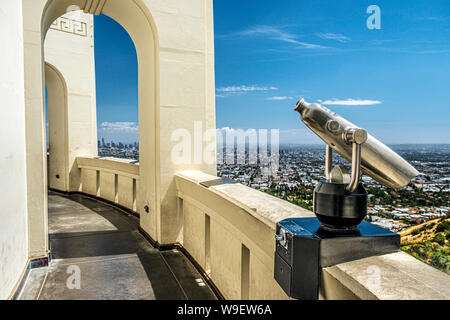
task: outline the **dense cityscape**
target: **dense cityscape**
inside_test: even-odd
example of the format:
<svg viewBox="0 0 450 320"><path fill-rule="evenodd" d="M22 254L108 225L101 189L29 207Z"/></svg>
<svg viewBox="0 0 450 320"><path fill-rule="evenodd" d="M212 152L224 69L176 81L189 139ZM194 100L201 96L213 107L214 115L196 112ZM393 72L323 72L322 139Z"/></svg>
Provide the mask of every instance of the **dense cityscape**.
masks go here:
<svg viewBox="0 0 450 320"><path fill-rule="evenodd" d="M412 164L422 174L414 179L404 190L397 191L384 187L368 176L363 175L362 180L369 194L369 219L374 223L388 229L400 230L413 224L419 224L428 220L442 217L448 215L450 208L450 145L399 145L392 148ZM277 172L269 174L263 170L260 164L230 164L224 163L218 165L218 176L233 179L252 188L266 192L311 210L313 206L312 199L313 190L317 181L324 178L324 164L325 158L324 147L314 145L306 146L280 146L279 168ZM139 146L137 142L127 144L113 141L106 143L103 138L99 143L99 156L135 159L139 159ZM347 163L342 157L335 156L334 163L340 165Z"/></svg>
<svg viewBox="0 0 450 320"><path fill-rule="evenodd" d="M105 142L104 138L98 141L98 155L101 157L112 157L129 159L138 160L139 158L139 146L138 142L131 143L113 142L115 141Z"/></svg>
<svg viewBox="0 0 450 320"><path fill-rule="evenodd" d="M450 274L450 256L449 247L450 229L448 220L450 213L450 145L397 145L391 147L415 167L421 174L402 190L395 190L383 186L363 173L362 180L369 195L369 203L367 220L384 228L399 232L402 236L402 249L418 258ZM229 164L230 161L218 161L218 176L232 179L240 183L298 205L309 210L313 210L313 191L318 180L324 179L325 146L314 145L294 146L280 146L278 170L274 172L264 169L261 163L249 164L247 152L244 161L237 162L237 155L235 155L235 164ZM139 159L139 147L137 143L129 144L109 142L102 140L99 144L99 156L135 159ZM334 157L334 165L349 164L338 155Z"/></svg>
<svg viewBox="0 0 450 320"><path fill-rule="evenodd" d="M369 218L374 223L388 229L400 230L410 225L445 216L450 210L450 191L449 187L450 177L450 145L433 146L405 145L403 146L394 146L393 149L412 164L422 174L414 179L407 187L399 191L383 187L369 176L363 175L362 180L369 194ZM251 187L271 194L311 210L313 206L312 197L316 182L324 177L325 152L323 146L282 146L280 150L279 171L274 175L268 175L261 171L261 165L235 165L223 164L218 166L218 176L231 178ZM339 156L335 156L334 164L342 165L347 162Z"/></svg>

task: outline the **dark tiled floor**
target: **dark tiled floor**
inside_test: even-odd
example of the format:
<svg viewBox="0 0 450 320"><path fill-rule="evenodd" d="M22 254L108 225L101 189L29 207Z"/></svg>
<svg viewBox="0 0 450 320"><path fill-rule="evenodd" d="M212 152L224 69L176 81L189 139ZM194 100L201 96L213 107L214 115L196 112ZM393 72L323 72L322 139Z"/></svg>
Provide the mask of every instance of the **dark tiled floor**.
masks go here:
<svg viewBox="0 0 450 320"><path fill-rule="evenodd" d="M215 299L213 292L203 281L200 275L187 258L177 250L161 252L151 246L138 230L139 223L138 219L114 207L81 195L65 196L49 192L49 223L50 243L53 259L49 267L31 270L19 298L24 300L97 299ZM78 283L75 279L75 274L80 274ZM80 289L73 288L76 283L80 284Z"/></svg>

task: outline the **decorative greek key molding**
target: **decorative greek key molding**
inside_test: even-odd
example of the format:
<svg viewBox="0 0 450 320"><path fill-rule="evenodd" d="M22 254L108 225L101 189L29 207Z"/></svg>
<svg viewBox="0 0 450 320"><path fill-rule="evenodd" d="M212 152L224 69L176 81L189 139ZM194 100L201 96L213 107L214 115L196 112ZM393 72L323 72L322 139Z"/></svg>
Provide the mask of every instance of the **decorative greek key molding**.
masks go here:
<svg viewBox="0 0 450 320"><path fill-rule="evenodd" d="M101 14L102 11L105 5L107 0L86 0L83 9L83 11L86 13L98 15Z"/></svg>
<svg viewBox="0 0 450 320"><path fill-rule="evenodd" d="M87 37L87 24L84 22L64 17L58 17L60 18L56 19L50 27L50 29L56 30L81 36Z"/></svg>

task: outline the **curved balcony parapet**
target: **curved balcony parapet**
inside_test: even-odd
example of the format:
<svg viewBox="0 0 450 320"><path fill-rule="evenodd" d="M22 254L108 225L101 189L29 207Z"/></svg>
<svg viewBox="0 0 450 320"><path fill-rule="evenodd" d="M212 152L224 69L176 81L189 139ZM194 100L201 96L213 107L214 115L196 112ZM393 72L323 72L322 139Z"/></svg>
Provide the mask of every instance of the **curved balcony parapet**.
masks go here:
<svg viewBox="0 0 450 320"><path fill-rule="evenodd" d="M77 157L76 162L81 174L80 192L107 200L139 214L137 207L139 192L139 164L131 159L123 159L108 157L103 158L97 157Z"/></svg>
<svg viewBox="0 0 450 320"><path fill-rule="evenodd" d="M239 184L219 184L207 188L201 184L219 178L196 171L183 171L176 175L178 195L182 201L182 210L184 222L183 246L210 275L211 279L228 299L284 299L288 298L274 279L275 226L278 221L294 217L314 217L313 213L288 202ZM322 269L320 292L321 299L441 299L450 299L450 277L444 273L425 264L402 251L343 263Z"/></svg>

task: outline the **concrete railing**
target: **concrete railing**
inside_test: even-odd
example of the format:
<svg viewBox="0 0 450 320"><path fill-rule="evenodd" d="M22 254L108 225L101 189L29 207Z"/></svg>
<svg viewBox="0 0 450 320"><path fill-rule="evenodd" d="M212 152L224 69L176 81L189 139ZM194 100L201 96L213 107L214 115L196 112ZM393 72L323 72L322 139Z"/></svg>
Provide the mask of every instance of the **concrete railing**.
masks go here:
<svg viewBox="0 0 450 320"><path fill-rule="evenodd" d="M290 217L312 217L313 213L287 202L239 184L226 184L206 187L201 184L218 178L196 171L186 171L176 174L176 183L178 191L179 205L183 218L183 246L205 271L224 296L228 299L288 299L286 295L274 279L275 226L277 222ZM401 251L389 254L372 257L345 263L323 269L321 278L320 299L450 299L450 276L429 266Z"/></svg>
<svg viewBox="0 0 450 320"><path fill-rule="evenodd" d="M131 163L135 160L112 158L82 157L77 157L77 164L80 171L81 180L80 191L86 194L99 197L131 210L137 213L137 202L139 183L139 164Z"/></svg>

